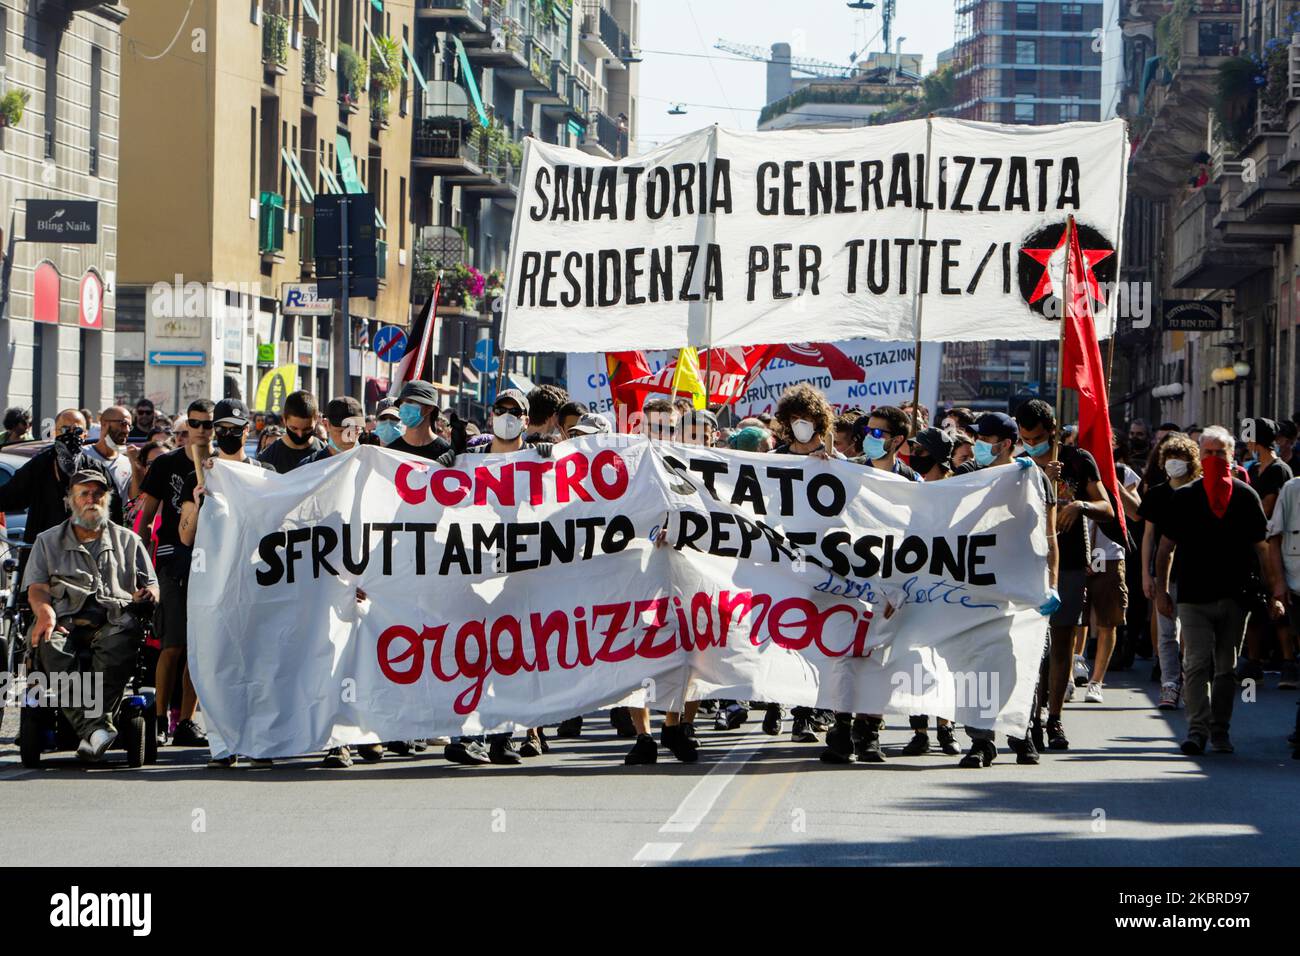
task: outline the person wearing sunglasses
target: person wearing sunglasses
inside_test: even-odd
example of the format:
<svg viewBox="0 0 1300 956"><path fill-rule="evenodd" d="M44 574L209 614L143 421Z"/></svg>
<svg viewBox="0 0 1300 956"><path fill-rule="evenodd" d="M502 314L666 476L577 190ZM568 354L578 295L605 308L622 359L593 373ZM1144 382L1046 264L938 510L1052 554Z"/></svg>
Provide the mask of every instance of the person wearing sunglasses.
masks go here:
<svg viewBox="0 0 1300 956"><path fill-rule="evenodd" d="M186 665L187 627L187 592L190 568L190 549L180 539L179 526L183 504L187 497L186 481L194 478L194 466L187 447L182 447L156 458L141 480L139 532L147 547L153 543L155 519L158 515L155 555L160 594L157 628L162 646L155 677L159 743L164 744L169 727L168 714L177 673L182 674L182 692L178 719L171 742L175 746L207 746L207 740L193 720L198 701ZM207 399L199 399L189 404L185 420L189 441L205 445L212 440L214 403Z"/></svg>
<svg viewBox="0 0 1300 956"><path fill-rule="evenodd" d="M131 427L131 412L124 406L110 406L101 413L99 435L95 443L84 447L85 453L101 463L114 482L114 492L123 501L129 501L134 468L130 454L141 446L128 446L128 437Z"/></svg>
<svg viewBox="0 0 1300 956"><path fill-rule="evenodd" d="M871 411L868 416L857 420L855 444L861 453L850 461L871 467L892 472L913 481L923 481L922 477L912 468L898 458L898 453L908 447L908 440L911 434L911 419L902 409L892 406L879 406Z"/></svg>

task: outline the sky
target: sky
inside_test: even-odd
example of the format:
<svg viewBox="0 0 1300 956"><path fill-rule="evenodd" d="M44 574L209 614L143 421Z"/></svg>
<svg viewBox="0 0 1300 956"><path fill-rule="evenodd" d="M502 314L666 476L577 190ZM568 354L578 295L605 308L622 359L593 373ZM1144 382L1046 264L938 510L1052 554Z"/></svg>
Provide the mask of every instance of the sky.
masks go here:
<svg viewBox="0 0 1300 956"><path fill-rule="evenodd" d="M793 55L849 65L851 53L884 52L879 8L865 12L847 8L845 0L801 0L795 4L779 0L641 0L638 144L641 151L712 123L735 129L753 130L765 101L766 63L737 57L712 47L718 39L768 50L773 42L790 42ZM892 36L906 38L901 52L923 55L925 72L934 68L938 52L952 46L954 31L953 0L897 0ZM671 116L667 111L680 102L687 115Z"/></svg>

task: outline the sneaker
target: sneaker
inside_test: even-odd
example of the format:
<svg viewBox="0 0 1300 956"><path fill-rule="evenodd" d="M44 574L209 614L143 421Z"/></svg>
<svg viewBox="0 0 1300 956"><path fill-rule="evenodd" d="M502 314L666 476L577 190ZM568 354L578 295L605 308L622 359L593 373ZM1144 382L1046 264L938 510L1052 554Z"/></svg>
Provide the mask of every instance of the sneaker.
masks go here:
<svg viewBox="0 0 1300 956"><path fill-rule="evenodd" d="M822 762L834 764L850 764L856 761L852 736L851 724L848 719L838 720L826 734L826 748L820 756Z"/></svg>
<svg viewBox="0 0 1300 956"><path fill-rule="evenodd" d="M577 716L566 720L560 723L556 728L555 737L563 739L581 738L583 722L583 717Z"/></svg>
<svg viewBox="0 0 1300 956"><path fill-rule="evenodd" d="M718 712L715 722L715 729L723 731L736 730L748 720L749 712L740 702L732 701Z"/></svg>
<svg viewBox="0 0 1300 956"><path fill-rule="evenodd" d="M520 764L522 760L518 747L510 737L501 736L492 740L489 750L489 759L491 763L502 765L513 765Z"/></svg>
<svg viewBox="0 0 1300 956"><path fill-rule="evenodd" d="M1090 670L1083 655L1075 655L1073 659L1073 683L1077 686L1082 687L1088 685L1090 681Z"/></svg>
<svg viewBox="0 0 1300 956"><path fill-rule="evenodd" d="M408 756L414 751L414 741L391 741L384 744L384 749L398 756Z"/></svg>
<svg viewBox="0 0 1300 956"><path fill-rule="evenodd" d="M444 757L451 762L467 765L483 765L491 762L487 746L481 741L471 740L469 741L457 741L448 743L444 750Z"/></svg>
<svg viewBox="0 0 1300 956"><path fill-rule="evenodd" d="M530 731L524 742L519 748L519 755L524 758L531 758L539 756L544 752L543 745L539 733L535 731Z"/></svg>
<svg viewBox="0 0 1300 956"><path fill-rule="evenodd" d="M1203 755L1206 743L1206 739L1203 735L1192 733L1181 743L1181 751L1186 755L1193 756Z"/></svg>
<svg viewBox="0 0 1300 956"><path fill-rule="evenodd" d="M382 760L384 753L384 744L373 744L357 745L356 750L359 757L366 763L376 763Z"/></svg>
<svg viewBox="0 0 1300 956"><path fill-rule="evenodd" d="M410 742L412 751L415 753L423 753L429 749L430 743L429 739L416 738Z"/></svg>
<svg viewBox="0 0 1300 956"><path fill-rule="evenodd" d="M1240 683L1247 679L1253 679L1258 687L1262 683L1264 675L1262 665L1243 656L1238 661L1234 674L1235 682Z"/></svg>
<svg viewBox="0 0 1300 956"><path fill-rule="evenodd" d="M959 762L958 766L964 768L981 768L988 767L996 759L997 750L992 741L984 740L973 740L969 751Z"/></svg>
<svg viewBox="0 0 1300 956"><path fill-rule="evenodd" d="M628 707L615 707L610 710L610 724L617 732L619 737L626 738L636 737L637 733Z"/></svg>
<svg viewBox="0 0 1300 956"><path fill-rule="evenodd" d="M886 756L880 745L879 732L883 727L883 719L855 719L853 725L854 753L858 762L881 763L885 762Z"/></svg>
<svg viewBox="0 0 1300 956"><path fill-rule="evenodd" d="M1234 748L1227 731L1212 731L1210 739L1210 748L1213 752L1218 753L1230 754L1236 752Z"/></svg>
<svg viewBox="0 0 1300 956"><path fill-rule="evenodd" d="M94 746L89 739L84 739L79 742L76 752L77 758L85 762L93 762L97 760L94 754Z"/></svg>
<svg viewBox="0 0 1300 956"><path fill-rule="evenodd" d="M427 746L437 747L438 746L446 747L452 743L452 738L445 736L440 736L427 739ZM422 749L417 746L417 750Z"/></svg>
<svg viewBox="0 0 1300 956"><path fill-rule="evenodd" d="M698 759L698 745L685 733L684 725L680 724L670 726L664 725L661 732L661 742L664 747L669 750L678 761L685 763L695 763Z"/></svg>
<svg viewBox="0 0 1300 956"><path fill-rule="evenodd" d="M222 758L211 758L206 765L207 769L228 769L238 766L238 758L235 754Z"/></svg>
<svg viewBox="0 0 1300 956"><path fill-rule="evenodd" d="M834 725L835 719L835 715L834 711L819 709L814 711L810 719L810 725L813 731L819 733L825 733Z"/></svg>
<svg viewBox="0 0 1300 956"><path fill-rule="evenodd" d="M1049 718L1046 724L1046 733L1048 740L1048 748L1052 750L1069 750L1069 742L1064 733L1061 720L1059 716Z"/></svg>
<svg viewBox="0 0 1300 956"><path fill-rule="evenodd" d="M792 741L795 743L818 743L820 742L816 734L812 731L810 719L806 716L795 716L792 725Z"/></svg>
<svg viewBox="0 0 1300 956"><path fill-rule="evenodd" d="M180 747L205 747L209 746L208 740L192 719L180 720L172 737L172 745Z"/></svg>
<svg viewBox="0 0 1300 956"><path fill-rule="evenodd" d="M270 770L273 766L273 760L265 758L248 758L248 769L253 770Z"/></svg>
<svg viewBox="0 0 1300 956"><path fill-rule="evenodd" d="M1178 685L1170 683L1162 684L1160 698L1158 704L1158 708L1164 710L1174 710L1178 709L1179 701L1179 690Z"/></svg>
<svg viewBox="0 0 1300 956"><path fill-rule="evenodd" d="M330 749L323 760L322 765L327 768L334 769L347 769L353 766L353 761L350 750L347 746L342 746Z"/></svg>
<svg viewBox="0 0 1300 956"><path fill-rule="evenodd" d="M1046 747L1044 735L1044 727L1041 715L1036 714L1031 720L1029 737L1037 752L1041 753Z"/></svg>
<svg viewBox="0 0 1300 956"><path fill-rule="evenodd" d="M117 732L101 728L92 732L87 742L90 746L91 754L89 759L96 761L102 760L104 754L118 737ZM81 752L80 746L78 752L79 756Z"/></svg>
<svg viewBox="0 0 1300 956"><path fill-rule="evenodd" d="M762 729L764 733L770 736L775 736L780 734L783 720L785 715L783 707L779 704L769 704L766 708L762 723Z"/></svg>
<svg viewBox="0 0 1300 956"><path fill-rule="evenodd" d="M1279 689L1295 689L1300 686L1300 668L1295 660L1284 660L1281 664L1279 681L1277 685Z"/></svg>
<svg viewBox="0 0 1300 956"><path fill-rule="evenodd" d="M1084 698L1086 702L1093 703L1103 703L1102 682L1090 681L1087 686L1087 690Z"/></svg>
<svg viewBox="0 0 1300 956"><path fill-rule="evenodd" d="M1008 736L1007 741L1009 748L1017 755L1017 764L1024 765L1036 765L1040 763L1040 755L1031 738L1020 738Z"/></svg>
<svg viewBox="0 0 1300 956"><path fill-rule="evenodd" d="M950 756L960 754L960 749L956 741L954 727L950 724L946 725L939 725L937 729L937 737L940 750L945 754Z"/></svg>
<svg viewBox="0 0 1300 956"><path fill-rule="evenodd" d="M931 750L930 739L927 732L915 732L912 737L904 747L901 752L902 756L906 756L910 757L928 754Z"/></svg>
<svg viewBox="0 0 1300 956"><path fill-rule="evenodd" d="M644 765L657 763L658 748L653 737L648 734L637 735L636 741L624 760L625 765Z"/></svg>

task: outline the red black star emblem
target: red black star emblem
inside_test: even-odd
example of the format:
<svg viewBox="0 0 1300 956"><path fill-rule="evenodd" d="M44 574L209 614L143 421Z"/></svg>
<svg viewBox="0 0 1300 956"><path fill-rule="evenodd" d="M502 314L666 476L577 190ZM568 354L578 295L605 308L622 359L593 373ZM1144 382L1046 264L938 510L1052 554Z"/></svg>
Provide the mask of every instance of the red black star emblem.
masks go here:
<svg viewBox="0 0 1300 956"><path fill-rule="evenodd" d="M1027 239L1020 250L1023 257L1019 262L1019 282L1021 292L1029 306L1042 314L1048 297L1059 297L1065 257L1066 233L1065 224L1061 223L1043 228ZM1079 223L1077 227L1085 265L1087 293L1095 309L1104 306L1105 298L1101 284L1113 282L1115 275L1114 247L1096 230Z"/></svg>

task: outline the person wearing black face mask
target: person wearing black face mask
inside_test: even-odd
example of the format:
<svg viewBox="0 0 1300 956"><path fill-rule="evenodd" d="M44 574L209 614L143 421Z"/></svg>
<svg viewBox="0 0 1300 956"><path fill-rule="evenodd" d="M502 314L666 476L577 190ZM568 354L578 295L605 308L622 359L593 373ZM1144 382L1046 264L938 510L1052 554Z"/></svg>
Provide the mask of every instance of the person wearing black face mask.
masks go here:
<svg viewBox="0 0 1300 956"><path fill-rule="evenodd" d="M86 432L86 420L77 409L65 409L55 419L55 439L51 446L29 459L0 490L0 512L28 511L23 540L32 544L40 533L65 521L69 514L66 502L70 477L88 468L101 472L113 487L111 477L103 465L85 452L83 442ZM120 495L114 495L109 514L110 520L119 524L125 523ZM28 549L22 549L21 561L25 564Z"/></svg>
<svg viewBox="0 0 1300 956"><path fill-rule="evenodd" d="M319 413L316 400L312 393L300 390L287 395L284 406L284 434L276 441L267 446L258 456L258 460L268 465L281 474L291 471L326 446L314 435Z"/></svg>

